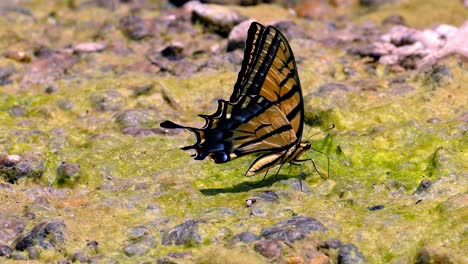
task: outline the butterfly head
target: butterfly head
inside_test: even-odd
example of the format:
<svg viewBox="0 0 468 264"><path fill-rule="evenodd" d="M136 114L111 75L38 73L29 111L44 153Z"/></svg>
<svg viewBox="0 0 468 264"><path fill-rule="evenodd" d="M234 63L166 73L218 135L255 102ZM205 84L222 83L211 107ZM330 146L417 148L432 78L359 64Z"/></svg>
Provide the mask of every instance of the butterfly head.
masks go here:
<svg viewBox="0 0 468 264"><path fill-rule="evenodd" d="M309 142L301 142L299 145L299 149L303 150L301 151L306 151L311 149L311 143Z"/></svg>

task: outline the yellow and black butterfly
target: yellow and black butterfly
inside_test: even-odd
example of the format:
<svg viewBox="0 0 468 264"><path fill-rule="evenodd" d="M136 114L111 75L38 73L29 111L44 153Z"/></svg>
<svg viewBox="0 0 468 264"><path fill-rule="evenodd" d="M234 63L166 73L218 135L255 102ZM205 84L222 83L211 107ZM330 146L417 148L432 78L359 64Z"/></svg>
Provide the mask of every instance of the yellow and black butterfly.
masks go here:
<svg viewBox="0 0 468 264"><path fill-rule="evenodd" d="M312 146L309 142L301 142L304 120L304 106L302 92L295 61L292 51L286 39L279 30L271 26L266 27L254 21L249 28L242 66L229 101L219 100L216 112L211 115L199 115L207 121L202 128L189 127L176 124L170 121L165 121L160 124L162 128L181 128L189 130L195 134L197 141L194 145L183 147L183 150L196 149L195 160L203 160L208 156L218 163L224 163L242 156L255 153L262 153L252 163L244 176L250 176L266 171L277 165L283 165L287 163L296 164L301 161L299 157Z"/></svg>

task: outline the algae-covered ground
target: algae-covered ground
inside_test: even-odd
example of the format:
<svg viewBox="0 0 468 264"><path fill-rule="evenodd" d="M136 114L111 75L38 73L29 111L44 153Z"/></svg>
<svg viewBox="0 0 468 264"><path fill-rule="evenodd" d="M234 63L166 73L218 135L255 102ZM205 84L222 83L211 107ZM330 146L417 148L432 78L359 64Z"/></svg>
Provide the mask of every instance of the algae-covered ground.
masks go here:
<svg viewBox="0 0 468 264"><path fill-rule="evenodd" d="M349 50L365 37L387 32L381 22L390 14L401 14L408 27L423 29L446 23L461 27L468 14L461 1L394 1L370 8L357 5L339 7L339 18L333 15L317 20L296 17L285 8L275 5L248 7L230 6L231 10L264 23L286 20L295 22L286 34L296 58L303 91L306 116L303 140L309 140L314 147L304 157L313 159L319 172L329 178L322 179L309 161L302 165L302 191L299 186L299 166L286 166L276 175L274 169L262 183L263 174L248 178L243 176L255 156L243 157L224 164L216 164L210 160L196 161L179 148L196 142L191 132L161 129L158 123L168 119L178 123L201 127L205 122L197 114L213 114L219 98L229 99L240 68L242 49L226 52L227 39L211 31L202 23L192 21L186 12L161 1L25 1L1 2L0 9L0 187L0 262L57 263L85 262L96 263L301 263L467 263L468 187L467 183L468 69L464 57L454 54L423 68L383 65L369 58L350 54ZM298 216L313 218L327 229L309 232L297 239L288 239L289 234L302 232L291 227L285 238L261 236L266 228ZM235 243L241 232L250 232L256 239ZM345 245L352 245L351 255L346 255ZM245 206L248 199L257 200L251 207ZM32 234L36 237L25 242L25 237ZM45 229L40 223L54 223ZM335 128L321 133L334 124Z"/></svg>

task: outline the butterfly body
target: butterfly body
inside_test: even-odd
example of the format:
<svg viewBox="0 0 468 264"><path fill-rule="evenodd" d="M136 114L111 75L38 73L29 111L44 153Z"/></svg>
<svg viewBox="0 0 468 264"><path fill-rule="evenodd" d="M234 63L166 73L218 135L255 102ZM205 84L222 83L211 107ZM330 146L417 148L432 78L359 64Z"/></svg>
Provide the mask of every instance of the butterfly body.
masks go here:
<svg viewBox="0 0 468 264"><path fill-rule="evenodd" d="M278 165L298 162L301 155L312 147L309 142L301 142L304 119L304 109L302 92L295 62L291 49L285 37L274 27L266 27L254 21L249 28L242 66L232 94L229 101L219 99L217 110L211 115L199 115L206 120L203 128L197 128L179 125L170 121L161 122L161 127L168 128L181 128L189 130L195 134L197 141L194 145L183 147L183 150L195 149L196 153L193 159L202 160L209 156L216 163L224 163L239 157L250 154L260 154L252 163L245 175L250 176L266 171Z"/></svg>

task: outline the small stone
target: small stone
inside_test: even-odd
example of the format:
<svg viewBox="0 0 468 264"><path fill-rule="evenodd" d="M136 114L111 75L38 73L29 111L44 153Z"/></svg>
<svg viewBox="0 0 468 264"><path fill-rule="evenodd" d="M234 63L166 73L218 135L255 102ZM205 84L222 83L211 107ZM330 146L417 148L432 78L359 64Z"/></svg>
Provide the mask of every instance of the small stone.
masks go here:
<svg viewBox="0 0 468 264"><path fill-rule="evenodd" d="M31 260L36 260L40 258L40 255L38 249L35 247L29 247L28 249L27 247L28 257Z"/></svg>
<svg viewBox="0 0 468 264"><path fill-rule="evenodd" d="M0 86L2 86L13 83L12 82L12 80L10 78L16 71L15 67L11 65L7 65L6 67L0 67Z"/></svg>
<svg viewBox="0 0 468 264"><path fill-rule="evenodd" d="M39 246L44 249L47 249L55 247L62 247L66 240L65 237L66 226L62 220L52 220L54 221L43 222L35 226L32 230L25 234L17 238L14 243L16 250L23 251L30 247L35 246Z"/></svg>
<svg viewBox="0 0 468 264"><path fill-rule="evenodd" d="M276 27L278 30L284 34L286 38L290 40L299 38L303 38L307 37L306 32L299 26L294 22L290 20L283 20L276 22L272 23L272 26Z"/></svg>
<svg viewBox="0 0 468 264"><path fill-rule="evenodd" d="M330 263L330 259L327 255L321 254L320 255L313 257L308 264L326 264Z"/></svg>
<svg viewBox="0 0 468 264"><path fill-rule="evenodd" d="M425 71L425 76L424 83L434 88L440 87L443 86L449 82L453 77L453 75L451 71L447 66L443 65L435 64L436 65L432 65L429 69Z"/></svg>
<svg viewBox="0 0 468 264"><path fill-rule="evenodd" d="M27 52L19 50L14 50L16 51L5 51L3 54L4 57L18 62L28 63L31 62L31 54L30 54Z"/></svg>
<svg viewBox="0 0 468 264"><path fill-rule="evenodd" d="M201 238L198 232L198 224L206 222L203 220L189 220L175 227L169 231L163 234L162 243L164 245L172 245L170 244L180 245L191 246L189 245L197 244L201 242Z"/></svg>
<svg viewBox="0 0 468 264"><path fill-rule="evenodd" d="M118 111L119 110L125 105L126 101L125 99L120 92L112 90L104 90L106 91L102 91L96 92L91 95L89 99L93 108L99 111L106 112Z"/></svg>
<svg viewBox="0 0 468 264"><path fill-rule="evenodd" d="M154 89L154 84L146 84L144 85L136 86L131 88L133 92L133 95L136 96L149 95Z"/></svg>
<svg viewBox="0 0 468 264"><path fill-rule="evenodd" d="M342 242L338 239L334 238L327 240L319 244L319 248L330 249L338 249L342 246Z"/></svg>
<svg viewBox="0 0 468 264"><path fill-rule="evenodd" d="M184 58L184 56L183 52L184 48L182 44L178 42L175 42L173 43L161 50L161 55L166 58L170 60L179 60Z"/></svg>
<svg viewBox="0 0 468 264"><path fill-rule="evenodd" d="M84 253L80 251L79 251L72 253L71 259L73 262L88 263L90 261L90 257Z"/></svg>
<svg viewBox="0 0 468 264"><path fill-rule="evenodd" d="M122 31L127 37L133 40L140 40L146 37L150 36L150 30L151 32L149 25L141 18L137 16L131 15L130 16L126 16L120 19L119 23Z"/></svg>
<svg viewBox="0 0 468 264"><path fill-rule="evenodd" d="M230 242L234 244L235 243L241 242L246 243L250 243L259 240L259 237L256 235L250 232L243 232L236 235L232 238Z"/></svg>
<svg viewBox="0 0 468 264"><path fill-rule="evenodd" d="M79 179L81 172L81 168L79 164L67 162L62 162L57 168L57 180L59 184L65 183L68 182L74 182Z"/></svg>
<svg viewBox="0 0 468 264"><path fill-rule="evenodd" d="M84 43L80 43L76 45L75 44L74 50L75 52L80 53L87 53L100 52L106 49L106 44L102 42L86 42Z"/></svg>
<svg viewBox="0 0 468 264"><path fill-rule="evenodd" d="M387 16L382 22L383 25L406 25L406 22L403 16L396 14L392 14L394 15Z"/></svg>
<svg viewBox="0 0 468 264"><path fill-rule="evenodd" d="M338 93L348 92L349 90L347 86L343 84L337 83L326 83L328 84L321 85L315 93L318 95L322 95L326 93L327 93L340 92Z"/></svg>
<svg viewBox="0 0 468 264"><path fill-rule="evenodd" d="M0 257L3 256L8 258L12 255L13 251L10 247L6 245L0 244Z"/></svg>
<svg viewBox="0 0 468 264"><path fill-rule="evenodd" d="M15 117L20 117L25 116L26 112L24 108L22 106L16 105L12 107L9 111L10 116Z"/></svg>
<svg viewBox="0 0 468 264"><path fill-rule="evenodd" d="M131 228L127 233L127 237L132 240L135 240L149 235L149 229L145 226L136 226L138 227Z"/></svg>
<svg viewBox="0 0 468 264"><path fill-rule="evenodd" d="M205 26L206 29L214 32L224 37L227 37L232 28L236 25L247 19L246 17L240 15L236 12L226 7L220 5L208 4L192 4L192 21L195 23L200 23Z"/></svg>
<svg viewBox="0 0 468 264"><path fill-rule="evenodd" d="M140 109L129 109L122 112L116 117L115 122L122 127L149 128L155 126L158 119L156 112L152 110Z"/></svg>
<svg viewBox="0 0 468 264"><path fill-rule="evenodd" d="M432 185L432 181L427 179L423 179L418 186L414 194L420 194L427 191Z"/></svg>
<svg viewBox="0 0 468 264"><path fill-rule="evenodd" d="M279 197L277 193L274 191L268 190L264 190L266 191L256 192L255 193L255 198L259 201L273 202L277 202L279 201Z"/></svg>
<svg viewBox="0 0 468 264"><path fill-rule="evenodd" d="M156 242L154 238L152 237L144 237L140 239L131 243L123 249L123 252L128 256L140 256L144 255L148 252L153 248L156 247Z"/></svg>
<svg viewBox="0 0 468 264"><path fill-rule="evenodd" d="M74 103L71 101L67 99L59 99L57 102L58 107L62 110L65 111L69 111L74 108Z"/></svg>
<svg viewBox="0 0 468 264"><path fill-rule="evenodd" d="M313 231L317 231L322 232L327 231L324 225L318 221L310 217L296 216L291 218L284 220L273 226L265 228L261 231L260 236L269 239L275 239L289 242L293 242L297 240L303 239L307 236Z"/></svg>
<svg viewBox="0 0 468 264"><path fill-rule="evenodd" d="M44 90L46 90L44 91L48 94L52 94L57 92L58 91L58 87L55 85L47 85Z"/></svg>
<svg viewBox="0 0 468 264"><path fill-rule="evenodd" d="M425 121L428 123L435 124L442 122L441 121L439 118L434 117L435 118L431 118Z"/></svg>
<svg viewBox="0 0 468 264"><path fill-rule="evenodd" d="M249 19L240 23L233 27L228 36L227 51L229 52L234 50L239 49L243 50L245 48L245 44L247 37L247 33L250 26L255 20L253 19Z"/></svg>
<svg viewBox="0 0 468 264"><path fill-rule="evenodd" d="M281 246L279 242L273 239L266 239L268 240L264 240L257 242L254 246L254 250L260 254L268 259L273 260L274 260L278 259L281 253Z"/></svg>
<svg viewBox="0 0 468 264"><path fill-rule="evenodd" d="M384 209L386 207L383 205L373 205L375 206L371 206L367 208L369 211L375 211Z"/></svg>
<svg viewBox="0 0 468 264"><path fill-rule="evenodd" d="M415 263L418 264L426 264L441 263L448 264L457 263L451 257L447 250L441 247L437 247L434 246L430 247L425 247L420 250L417 255Z"/></svg>
<svg viewBox="0 0 468 264"><path fill-rule="evenodd" d="M24 178L37 178L41 176L45 168L44 162L38 157L32 156L6 155L0 157L0 177L2 177L8 182L12 183L16 183L19 179Z"/></svg>
<svg viewBox="0 0 468 264"><path fill-rule="evenodd" d="M355 245L351 244L345 244L339 249L338 254L337 263L340 264L357 264L366 263L366 261L363 255L362 254Z"/></svg>

